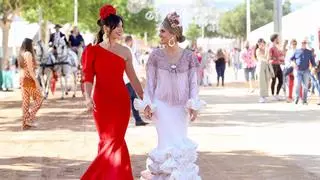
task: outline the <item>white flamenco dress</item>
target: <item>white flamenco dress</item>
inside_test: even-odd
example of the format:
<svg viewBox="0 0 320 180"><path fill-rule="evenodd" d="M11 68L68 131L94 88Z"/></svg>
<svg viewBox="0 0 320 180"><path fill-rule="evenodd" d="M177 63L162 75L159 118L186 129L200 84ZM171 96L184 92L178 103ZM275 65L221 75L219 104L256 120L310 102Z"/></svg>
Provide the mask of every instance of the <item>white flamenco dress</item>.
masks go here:
<svg viewBox="0 0 320 180"><path fill-rule="evenodd" d="M173 65L168 63L168 59L161 49L155 49L150 56L147 65L147 83L145 93L144 101L136 100L135 105L136 109L143 111L147 105L151 106L153 113L152 119L155 123L158 136L158 144L156 148L150 152L147 161L147 170L141 173L141 180L201 180L199 174L199 168L195 163L197 159L197 144L190 140L187 136L188 123L190 120L188 109L199 110L205 103L198 99L197 68L200 67L196 57L191 51L185 50L177 64Z"/></svg>

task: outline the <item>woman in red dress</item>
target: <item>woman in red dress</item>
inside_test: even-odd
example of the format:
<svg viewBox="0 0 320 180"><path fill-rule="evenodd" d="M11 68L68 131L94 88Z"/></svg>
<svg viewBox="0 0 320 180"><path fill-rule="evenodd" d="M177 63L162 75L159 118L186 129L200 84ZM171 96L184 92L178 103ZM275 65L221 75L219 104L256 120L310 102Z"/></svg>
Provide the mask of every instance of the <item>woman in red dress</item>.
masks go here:
<svg viewBox="0 0 320 180"><path fill-rule="evenodd" d="M96 44L87 47L83 55L83 66L85 93L86 104L88 109L93 111L96 126L100 139L98 150L98 154L81 179L84 180L133 180L132 170L130 163L130 159L126 143L124 139L130 116L130 99L128 91L123 80L123 73L125 71L139 97L143 98L143 90L133 68L132 61L132 56L129 49L116 42L121 38L123 31L123 21L121 17L116 15L116 11L111 5L105 5L100 10L100 18L97 23L101 28L98 34ZM92 91L94 79L95 79L95 85L92 99L91 96Z"/></svg>

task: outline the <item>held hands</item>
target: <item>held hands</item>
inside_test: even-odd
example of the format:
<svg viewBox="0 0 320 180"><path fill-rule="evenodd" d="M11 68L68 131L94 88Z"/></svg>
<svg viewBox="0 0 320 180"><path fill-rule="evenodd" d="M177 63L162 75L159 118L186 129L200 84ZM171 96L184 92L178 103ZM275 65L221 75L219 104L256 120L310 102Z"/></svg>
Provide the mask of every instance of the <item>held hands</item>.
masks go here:
<svg viewBox="0 0 320 180"><path fill-rule="evenodd" d="M198 116L198 111L191 109L189 109L190 120L192 121L192 122L196 120Z"/></svg>
<svg viewBox="0 0 320 180"><path fill-rule="evenodd" d="M144 112L144 116L148 119L150 120L152 118L153 112L152 114L151 109L149 105L145 108Z"/></svg>

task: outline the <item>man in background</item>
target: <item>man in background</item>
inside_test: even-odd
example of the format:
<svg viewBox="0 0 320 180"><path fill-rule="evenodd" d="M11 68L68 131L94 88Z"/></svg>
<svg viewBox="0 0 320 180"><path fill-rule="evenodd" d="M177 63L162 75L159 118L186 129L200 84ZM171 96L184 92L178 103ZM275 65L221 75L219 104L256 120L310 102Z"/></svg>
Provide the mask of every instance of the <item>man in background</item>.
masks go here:
<svg viewBox="0 0 320 180"><path fill-rule="evenodd" d="M136 92L134 90L131 84L130 85L130 81L125 73L124 74L124 81L126 85L129 92L131 101L131 105L133 116L135 120L135 125L138 126L144 126L148 124L149 123L144 122L141 117L139 113L134 107L133 102L134 104L134 99L137 98ZM136 57L134 52L132 50L133 44L133 40L132 36L126 36L125 39L125 46L126 46L130 49L132 56L132 62L134 69L137 74L139 74L139 63Z"/></svg>

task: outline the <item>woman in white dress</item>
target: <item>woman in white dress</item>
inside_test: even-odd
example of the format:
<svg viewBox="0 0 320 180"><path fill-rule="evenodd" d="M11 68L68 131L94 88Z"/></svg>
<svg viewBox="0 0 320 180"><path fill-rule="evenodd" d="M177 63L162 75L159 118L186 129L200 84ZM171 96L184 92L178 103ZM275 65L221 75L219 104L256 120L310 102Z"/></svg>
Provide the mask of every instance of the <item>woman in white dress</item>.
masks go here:
<svg viewBox="0 0 320 180"><path fill-rule="evenodd" d="M199 100L198 95L197 70L200 65L196 56L190 51L179 47L177 43L186 40L182 34L182 27L179 20L179 16L175 13L169 13L163 22L160 31L161 44L166 47L162 49L155 49L151 54L147 63L147 83L143 102L138 100L136 101L135 106L138 110L144 111L146 117L151 119L155 122L158 136L158 145L149 155L147 162L147 170L142 172L141 180L200 180L199 172L199 168L195 163L197 159L197 145L187 137L187 129L189 120L194 121L198 115L198 111L205 103Z"/></svg>

